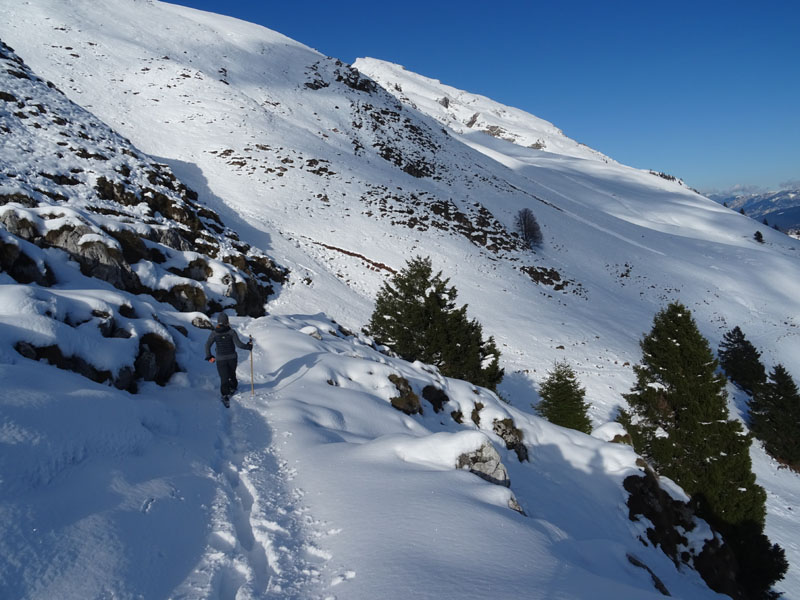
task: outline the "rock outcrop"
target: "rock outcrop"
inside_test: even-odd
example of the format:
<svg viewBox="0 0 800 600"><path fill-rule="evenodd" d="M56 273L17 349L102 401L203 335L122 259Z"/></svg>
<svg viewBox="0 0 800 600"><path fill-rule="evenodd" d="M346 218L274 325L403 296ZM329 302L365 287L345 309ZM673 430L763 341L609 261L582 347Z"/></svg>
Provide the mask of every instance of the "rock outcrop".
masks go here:
<svg viewBox="0 0 800 600"><path fill-rule="evenodd" d="M497 485L506 487L510 487L510 479L506 468L501 461L500 455L491 443L486 442L479 449L472 452L463 454L458 457L456 467L459 469L466 469L485 480Z"/></svg>
<svg viewBox="0 0 800 600"><path fill-rule="evenodd" d="M390 400L392 406L408 415L417 414L422 414L423 410L417 394L412 389L407 379L395 374L390 374L389 379L396 387L400 395Z"/></svg>
<svg viewBox="0 0 800 600"><path fill-rule="evenodd" d="M685 533L694 531L698 526L698 518L692 505L675 499L660 486L656 477L650 470L642 476L631 475L623 481L624 488L630 493L627 504L631 521L639 521L642 517L652 524L646 529L647 540L640 540L645 544L649 543L660 548L678 566L685 564L697 570L711 589L729 596L735 600L745 600L749 596L737 581L739 568L733 552L715 531L700 549L691 546Z"/></svg>
<svg viewBox="0 0 800 600"><path fill-rule="evenodd" d="M494 431L506 444L507 449L513 450L517 455L520 462L528 461L528 451L523 441L523 434L521 430L517 428L511 418L501 420L495 420L493 424Z"/></svg>
<svg viewBox="0 0 800 600"><path fill-rule="evenodd" d="M447 394L442 390L432 385L428 385L423 388L422 393L423 398L429 402L430 402L433 407L435 413L443 412L443 405L449 401Z"/></svg>

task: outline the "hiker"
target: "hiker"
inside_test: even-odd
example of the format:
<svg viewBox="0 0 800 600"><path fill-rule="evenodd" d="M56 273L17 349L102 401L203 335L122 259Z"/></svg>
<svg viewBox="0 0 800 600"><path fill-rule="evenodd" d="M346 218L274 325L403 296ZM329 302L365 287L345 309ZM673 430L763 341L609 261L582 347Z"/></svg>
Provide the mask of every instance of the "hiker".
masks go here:
<svg viewBox="0 0 800 600"><path fill-rule="evenodd" d="M220 389L222 401L226 408L230 408L230 396L236 391L238 384L236 377L236 371L238 360L236 347L252 351L253 345L251 337L248 343L242 342L234 330L230 329L228 316L223 312L218 315L216 328L211 333L205 345L205 360L216 364L220 379ZM212 344L216 344L216 359L211 353Z"/></svg>

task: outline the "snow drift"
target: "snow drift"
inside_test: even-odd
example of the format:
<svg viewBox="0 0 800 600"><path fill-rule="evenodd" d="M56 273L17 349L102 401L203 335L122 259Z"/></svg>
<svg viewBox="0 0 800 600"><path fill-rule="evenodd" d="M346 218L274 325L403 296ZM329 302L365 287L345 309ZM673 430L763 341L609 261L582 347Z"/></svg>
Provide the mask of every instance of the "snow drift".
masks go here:
<svg viewBox="0 0 800 600"><path fill-rule="evenodd" d="M796 317L797 242L770 230L757 245L752 222L673 182L623 166L564 137L548 123L376 62L358 63L371 77L262 27L158 2L33 2L0 6L0 35L31 67L88 112L66 101L53 105L46 84L16 95L25 79L4 75L2 150L2 193L25 193L36 206L6 198L2 211L35 224L37 235L47 236L53 206L90 227L77 241L120 250L109 229L182 228L158 210L109 216L87 210L99 203L98 178L122 178L123 148L139 156L130 176L145 186L155 163L176 177L173 188L157 187L177 204L190 200L222 256L272 257L290 273L265 306L270 316L231 319L241 333L254 335L255 395L242 391L228 413L216 400L214 368L202 362L203 316L153 292L191 278L209 300L201 310L241 306L225 281L245 283L248 265L149 240L168 262L146 259L134 272L147 290L126 290L86 273L59 248L43 248L4 229L2 243L24 249L42 280L22 283L5 271L1 274L0 371L2 379L0 588L8 597L373 598L657 597L656 579L677 598L715 597L695 571L673 563L660 549L645 545L647 522L630 520L623 480L641 472L631 448L603 441L639 357L638 340L661 305L676 298L690 307L713 346L732 325L740 325L770 361L800 373ZM415 254L430 254L503 352L505 403L489 392L386 355L360 334L381 283ZM14 346L47 344L116 374L134 359L147 332L171 337L178 369L165 382L140 378L136 395L23 356ZM567 358L585 384L599 438L563 430L532 416L537 384L555 360ZM767 533L786 548L792 569L779 589L790 594L797 588L797 481L753 448L757 474L770 493ZM391 406L398 389L388 376L403 377L417 394L434 385L450 399L439 414L423 400L423 415L408 416ZM508 474L508 488L457 467L460 459L490 444ZM100 138L79 157L55 160L60 137L54 117L85 125L70 132ZM513 233L513 217L522 208L532 208L545 233L545 247L533 254ZM520 432L530 460L522 462L494 426L509 418ZM99 329L105 313L131 338L105 338ZM695 551L710 534L700 523L686 541ZM205 256L211 275L188 277L197 255ZM43 174L82 180L75 194ZM239 380L249 379L249 364L241 362ZM46 288L47 264L57 284Z"/></svg>

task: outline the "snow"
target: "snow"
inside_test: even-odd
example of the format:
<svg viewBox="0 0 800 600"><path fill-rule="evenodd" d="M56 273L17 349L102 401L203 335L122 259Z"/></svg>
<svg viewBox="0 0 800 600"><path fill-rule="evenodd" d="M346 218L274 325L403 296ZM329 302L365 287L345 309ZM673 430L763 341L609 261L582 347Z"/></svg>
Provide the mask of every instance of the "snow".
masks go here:
<svg viewBox="0 0 800 600"><path fill-rule="evenodd" d="M620 478L635 471L635 454L627 447L597 441L481 399L500 416L511 410L538 452L532 463L520 464L489 429L462 428L426 405L423 418L411 418L389 407L386 372L399 372L421 384L436 381L462 406L474 402L472 388L383 355L357 339L337 336L334 323L321 317L268 317L256 320L231 319L241 334L255 338L255 393L239 392L230 411L214 400L214 368L198 360L181 380L161 389L151 384L135 396L93 383L77 375L48 368L48 378L32 388L29 379L40 374L41 365L21 358L0 367L3 380L0 472L2 476L3 556L0 584L5 595L35 598L122 597L259 598L404 597L412 591L422 597L514 597L538 589L559 590L560 597L580 597L598 585L602 596L658 597L646 577L630 569L624 555L632 552L656 568L672 590L687 597L713 597L696 577L686 580L659 551L642 547L629 530ZM494 441L511 473L512 489L497 487L455 467L457 457L488 441ZM507 508L512 491L528 513L527 518ZM247 362L241 361L238 378L247 381ZM348 385L329 385L332 374ZM191 334L199 350L203 332ZM559 497L571 497L567 512ZM595 513L617 515L598 521Z"/></svg>
<svg viewBox="0 0 800 600"><path fill-rule="evenodd" d="M762 246L751 240L756 224L676 183L625 166L569 139L543 120L374 60L358 61L357 67L399 95L366 96L334 81L335 63L307 47L256 25L154 1L32 1L0 4L0 36L37 72L98 117L90 123L63 99L60 113L96 132L104 121L172 170L249 243L291 269L290 280L271 301L267 318L231 320L241 336L254 336L255 396L245 384L227 412L216 399L217 371L201 359L206 333L190 325L195 316L86 278L58 252L25 245L27 253L57 269L57 288L19 285L3 272L0 280L0 596L14 598L516 598L660 598L648 573L629 564L627 553L649 565L676 598L717 598L691 570L679 571L659 550L640 544L646 524L628 521L624 477L640 471L632 448L608 442L621 432L613 420L634 380L630 365L640 361L639 340L667 301L681 300L714 346L733 325L740 325L770 364L780 362L800 377L798 241L768 230ZM338 325L357 333L369 319L376 292L394 270L416 255L428 255L459 292L458 300L497 342L507 375L497 395L381 353L364 336L346 336ZM393 214L379 218L371 193L407 209L415 197L452 201L464 214L479 201L509 229L519 209L531 206L544 231L543 249L495 255L455 232L391 225ZM114 372L132 360L141 337L151 330L174 339L182 369L164 388L149 383L134 396L18 355L15 343L51 344ZM442 179L413 177L377 155L367 127L355 128L352 109L365 101L401 113L441 146L430 157ZM767 534L786 549L791 572L777 588L790 600L800 587L800 482L754 443L754 469L768 492ZM531 414L539 384L555 361L568 359L588 393L593 437L554 426ZM43 138L4 135L0 144L2 172L67 172L69 160L57 161ZM418 394L429 383L445 391L451 399L439 415L423 400L424 415L407 416L391 408L391 373L406 378ZM491 440L509 471L510 490L455 468L457 456ZM64 220L79 221L106 243L115 243L99 229L121 221L82 211L88 199L73 197L56 220L16 204L2 206L49 230ZM134 265L146 286L165 288L182 279L165 270L194 258L177 252L160 266ZM492 430L492 422L510 417L521 430L532 460L522 464ZM519 265L555 268L570 285L565 293L531 281ZM111 314L133 337L108 341L90 321L93 309ZM304 86L314 68L331 86L314 91ZM221 287L226 265L212 260L211 286ZM308 160L324 160L334 175L309 173ZM115 312L123 303L133 306L139 318L121 318ZM249 383L250 365L242 352L239 381ZM393 129L400 150L413 152L413 144ZM478 426L469 418L477 401L484 405ZM13 193L18 183L3 177L1 193ZM87 151L104 153L107 142L86 143ZM704 530L691 533L690 548L708 537ZM528 516L508 508L511 493ZM464 413L464 426L451 420L453 410ZM498 137L484 133L492 125L506 131ZM189 337L175 335L173 325L185 326ZM674 498L683 492L663 481Z"/></svg>
<svg viewBox="0 0 800 600"><path fill-rule="evenodd" d="M477 132L505 140L520 146L542 150L562 156L572 156L586 159L613 162L610 158L588 147L568 138L552 124L518 109L500 104L484 96L468 93L443 84L439 81L409 72L402 66L371 58L358 58L353 66L381 84L385 89L429 115L453 131L462 134ZM447 107L441 102L446 98Z"/></svg>
<svg viewBox="0 0 800 600"><path fill-rule="evenodd" d="M624 437L627 433L624 427L620 423L614 422L608 422L610 423L605 423L593 429L592 436L604 441L611 442L616 436Z"/></svg>

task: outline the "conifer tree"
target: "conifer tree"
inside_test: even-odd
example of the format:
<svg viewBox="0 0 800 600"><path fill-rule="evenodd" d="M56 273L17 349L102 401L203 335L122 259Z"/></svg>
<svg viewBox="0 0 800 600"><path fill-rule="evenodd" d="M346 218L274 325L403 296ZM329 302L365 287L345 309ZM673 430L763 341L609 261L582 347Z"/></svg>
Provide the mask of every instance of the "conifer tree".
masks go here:
<svg viewBox="0 0 800 600"><path fill-rule="evenodd" d="M584 401L585 389L580 386L574 371L567 362L557 362L541 386L540 391L541 400L535 408L539 414L552 423L577 430L586 433L591 433L591 422L587 414L589 405Z"/></svg>
<svg viewBox="0 0 800 600"><path fill-rule="evenodd" d="M769 376L769 380L759 388L749 403L750 411L751 428L754 435L763 442L768 453L778 460L796 469L800 469L800 393L793 379L783 365L777 364Z"/></svg>
<svg viewBox="0 0 800 600"><path fill-rule="evenodd" d="M405 268L382 286L376 298L376 305L367 329L377 340L393 349L400 357L412 361L417 360L437 366L444 375L469 381L494 390L505 374L499 364L500 353L492 337L484 340L480 323L467 317L467 305L456 308L457 289L439 272L434 275L430 258L418 256L408 262Z"/></svg>
<svg viewBox="0 0 800 600"><path fill-rule="evenodd" d="M679 303L673 303L656 315L652 329L640 343L643 352L642 363L634 367L636 382L630 393L625 396L631 410L621 414L621 421L628 429L637 451L650 461L657 471L677 482L696 503L698 513L720 532L735 553L740 566L739 580L753 598L769 598L771 585L782 577L787 567L783 551L779 546L771 544L763 533L766 493L756 484L749 453L750 439L737 420L728 420L724 377L716 372L717 364L707 341L700 333L688 309Z"/></svg>
<svg viewBox="0 0 800 600"><path fill-rule="evenodd" d="M748 341L740 328L736 326L724 335L718 351L720 364L729 379L750 395L754 393L756 389L766 381L766 371L760 360L760 354L752 343Z"/></svg>

